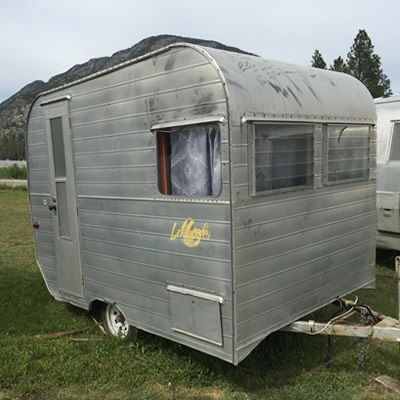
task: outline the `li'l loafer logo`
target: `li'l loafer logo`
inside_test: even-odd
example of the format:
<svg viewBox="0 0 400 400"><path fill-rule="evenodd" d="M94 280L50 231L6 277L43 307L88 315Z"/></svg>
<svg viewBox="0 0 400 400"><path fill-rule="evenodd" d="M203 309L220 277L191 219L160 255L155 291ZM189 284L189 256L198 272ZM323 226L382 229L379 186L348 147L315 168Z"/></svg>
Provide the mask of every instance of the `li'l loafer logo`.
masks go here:
<svg viewBox="0 0 400 400"><path fill-rule="evenodd" d="M208 224L206 221L203 225L202 228L198 228L195 224L195 222L192 218L188 217L182 224L178 229L177 222L173 225L170 238L171 241L178 239L182 240L185 245L189 247L197 247L202 240L210 240L211 235L208 229Z"/></svg>

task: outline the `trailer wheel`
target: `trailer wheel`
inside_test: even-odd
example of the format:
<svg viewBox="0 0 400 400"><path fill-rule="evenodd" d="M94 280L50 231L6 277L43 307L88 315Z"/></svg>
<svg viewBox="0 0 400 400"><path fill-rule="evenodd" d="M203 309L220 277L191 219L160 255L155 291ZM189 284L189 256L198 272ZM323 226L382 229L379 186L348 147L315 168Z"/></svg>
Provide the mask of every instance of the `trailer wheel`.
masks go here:
<svg viewBox="0 0 400 400"><path fill-rule="evenodd" d="M136 342L137 338L138 332L137 328L129 325L124 315L120 309L114 304L108 304L103 304L102 311L102 319L105 331L109 335L115 336L127 341Z"/></svg>

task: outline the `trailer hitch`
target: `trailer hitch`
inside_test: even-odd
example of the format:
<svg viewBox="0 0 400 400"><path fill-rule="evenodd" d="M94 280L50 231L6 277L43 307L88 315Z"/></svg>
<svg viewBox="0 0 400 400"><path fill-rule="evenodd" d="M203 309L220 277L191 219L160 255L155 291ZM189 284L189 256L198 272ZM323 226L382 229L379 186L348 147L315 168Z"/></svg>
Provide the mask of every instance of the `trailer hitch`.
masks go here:
<svg viewBox="0 0 400 400"><path fill-rule="evenodd" d="M312 325L309 321L296 321L281 329L284 331L315 335L319 334L324 335L352 337L400 342L400 325L399 321L395 319L376 312L365 305L358 305L344 298L339 300L346 307L354 308L351 312L347 313L343 318L339 318L331 322L318 322L312 321ZM373 316L367 324L363 325L350 322L347 319L355 313L361 313L362 308L367 310L366 306L370 310L369 314Z"/></svg>

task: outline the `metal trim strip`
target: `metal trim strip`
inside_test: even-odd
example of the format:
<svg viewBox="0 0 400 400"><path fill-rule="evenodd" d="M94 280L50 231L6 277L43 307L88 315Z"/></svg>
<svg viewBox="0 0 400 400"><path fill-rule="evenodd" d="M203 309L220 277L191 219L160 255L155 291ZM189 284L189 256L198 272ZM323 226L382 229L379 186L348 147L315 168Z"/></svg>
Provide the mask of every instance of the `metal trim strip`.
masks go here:
<svg viewBox="0 0 400 400"><path fill-rule="evenodd" d="M200 203L207 204L205 203L227 204L231 203L227 200L216 200L212 198L213 200L204 199L184 198L172 197L168 198L150 197L134 197L112 196L88 195L78 195L77 198L87 199L104 200L122 200L131 201L135 200L144 201L172 202L193 203Z"/></svg>
<svg viewBox="0 0 400 400"><path fill-rule="evenodd" d="M164 128L168 128L182 126L200 124L204 123L217 122L223 124L227 122L226 118L223 116L217 115L215 116L208 116L200 117L192 119L186 119L179 121L180 120L176 121L167 122L159 121L156 123L152 125L151 129L152 131L157 130Z"/></svg>
<svg viewBox="0 0 400 400"><path fill-rule="evenodd" d="M57 102L67 100L71 100L71 95L67 94L69 95L65 95L57 97L51 99L45 100L42 102L40 104L41 107Z"/></svg>
<svg viewBox="0 0 400 400"><path fill-rule="evenodd" d="M244 125L245 124L255 122L267 122L265 123L274 122L298 122L306 124L315 123L327 123L334 124L343 122L357 124L368 124L374 125L375 123L372 119L366 118L360 117L362 118L352 118L338 117L323 115L312 115L290 114L264 114L259 116L252 114L250 115L243 115L240 122Z"/></svg>
<svg viewBox="0 0 400 400"><path fill-rule="evenodd" d="M173 285L168 285L167 287L167 291L180 294L193 296L196 297L220 303L220 304L224 304L225 302L224 298L221 296L211 294L183 287L181 287Z"/></svg>

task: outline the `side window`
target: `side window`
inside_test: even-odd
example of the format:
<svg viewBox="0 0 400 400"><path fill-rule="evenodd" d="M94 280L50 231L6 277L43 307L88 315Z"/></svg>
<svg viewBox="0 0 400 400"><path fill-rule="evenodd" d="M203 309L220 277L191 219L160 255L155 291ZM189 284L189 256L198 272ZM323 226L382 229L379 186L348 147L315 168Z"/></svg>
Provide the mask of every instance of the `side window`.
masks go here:
<svg viewBox="0 0 400 400"><path fill-rule="evenodd" d="M312 187L313 183L314 143L314 125L290 124L269 124L261 123L254 125L255 180L255 193L281 189L304 187Z"/></svg>
<svg viewBox="0 0 400 400"><path fill-rule="evenodd" d="M157 131L157 142L158 186L160 193L167 195L194 197L217 196L221 193L221 166L220 143L220 129L218 124L203 124L160 130Z"/></svg>
<svg viewBox="0 0 400 400"><path fill-rule="evenodd" d="M357 180L368 180L369 172L369 136L370 128L365 126L328 125L327 130L327 179L328 183L343 182Z"/></svg>
<svg viewBox="0 0 400 400"><path fill-rule="evenodd" d="M393 129L393 133L391 147L389 160L392 161L400 161L400 123L395 123Z"/></svg>

